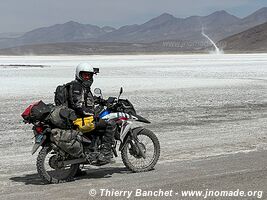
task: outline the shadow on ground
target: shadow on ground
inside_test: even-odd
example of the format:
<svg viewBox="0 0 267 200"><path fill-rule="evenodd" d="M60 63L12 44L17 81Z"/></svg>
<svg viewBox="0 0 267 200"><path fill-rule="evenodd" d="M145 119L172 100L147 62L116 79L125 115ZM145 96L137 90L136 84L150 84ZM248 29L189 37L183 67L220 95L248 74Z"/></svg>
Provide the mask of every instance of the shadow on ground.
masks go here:
<svg viewBox="0 0 267 200"><path fill-rule="evenodd" d="M119 167L106 167L108 168L91 169L83 171L85 173L80 174L74 178L74 181L76 181L84 179L93 179L108 178L112 177L112 175L116 173L119 174L127 174L132 173L125 168ZM24 183L26 185L46 185L42 179L41 179L37 173L33 174L27 174L22 176L12 177L10 179L11 181L16 182Z"/></svg>

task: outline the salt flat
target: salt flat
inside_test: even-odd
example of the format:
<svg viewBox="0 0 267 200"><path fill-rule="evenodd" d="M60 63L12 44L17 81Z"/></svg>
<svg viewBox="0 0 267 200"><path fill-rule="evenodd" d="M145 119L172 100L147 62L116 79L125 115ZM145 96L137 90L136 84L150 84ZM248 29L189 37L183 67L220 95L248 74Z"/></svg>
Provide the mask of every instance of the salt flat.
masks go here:
<svg viewBox="0 0 267 200"><path fill-rule="evenodd" d="M255 152L267 150L267 54L252 54L210 55L147 55L115 56L46 56L0 57L0 65L17 64L46 65L42 68L26 67L0 67L0 154L1 158L0 165L0 187L4 194L16 185L24 184L12 181L12 177L35 173L35 163L36 155L31 156L32 138L31 126L22 124L21 113L31 102L42 99L47 103L53 101L53 93L57 85L70 81L74 78L75 65L85 61L100 69L100 74L95 77L93 88L100 87L106 97L110 95L117 96L120 86L124 88L123 98L127 98L135 105L137 112L153 122L148 127L154 131L160 139L162 151L159 165L165 165L165 163L206 158L212 156L234 154L241 152Z"/></svg>

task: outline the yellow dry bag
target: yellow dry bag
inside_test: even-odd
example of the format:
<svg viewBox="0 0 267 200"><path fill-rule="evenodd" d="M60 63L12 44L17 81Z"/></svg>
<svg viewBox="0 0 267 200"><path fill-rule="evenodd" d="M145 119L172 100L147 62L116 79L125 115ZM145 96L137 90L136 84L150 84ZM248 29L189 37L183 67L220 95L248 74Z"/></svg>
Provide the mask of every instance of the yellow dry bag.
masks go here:
<svg viewBox="0 0 267 200"><path fill-rule="evenodd" d="M88 116L90 117L81 118L77 118L74 122L73 120L74 126L75 124L78 128L78 130L84 133L90 132L94 130L95 128L94 117L92 116Z"/></svg>

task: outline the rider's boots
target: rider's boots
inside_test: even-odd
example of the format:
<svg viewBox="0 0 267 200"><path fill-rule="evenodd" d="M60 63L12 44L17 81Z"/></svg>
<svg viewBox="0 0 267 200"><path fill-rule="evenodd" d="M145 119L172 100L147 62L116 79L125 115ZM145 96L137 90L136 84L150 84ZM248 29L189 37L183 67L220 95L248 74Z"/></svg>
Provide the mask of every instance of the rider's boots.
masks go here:
<svg viewBox="0 0 267 200"><path fill-rule="evenodd" d="M102 165L110 163L113 156L112 157L112 152L111 145L103 144L102 144L99 156L98 157L98 162L96 162L100 165Z"/></svg>
<svg viewBox="0 0 267 200"><path fill-rule="evenodd" d="M111 162L113 157L112 150L112 146L114 143L114 135L117 130L117 126L115 122L108 122L108 124L106 128L106 130L102 138L102 143L100 151L100 155L98 157L98 164L101 165L107 164Z"/></svg>

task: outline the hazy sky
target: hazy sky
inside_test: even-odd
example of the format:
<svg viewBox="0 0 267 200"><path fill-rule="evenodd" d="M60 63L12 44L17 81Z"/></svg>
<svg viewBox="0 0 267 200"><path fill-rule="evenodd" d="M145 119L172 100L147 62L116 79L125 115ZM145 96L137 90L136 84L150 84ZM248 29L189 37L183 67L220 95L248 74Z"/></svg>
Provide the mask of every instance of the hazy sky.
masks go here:
<svg viewBox="0 0 267 200"><path fill-rule="evenodd" d="M129 24L140 24L154 17L166 12L178 17L186 17L194 15L207 15L218 10L224 10L239 17L243 17L248 15L260 8L267 7L267 0L2 0L0 3L0 33L7 32L25 32L39 27L48 26L58 23L64 23L71 20L86 24L92 24L102 26L108 25L116 27Z"/></svg>

